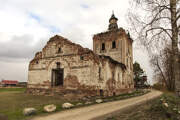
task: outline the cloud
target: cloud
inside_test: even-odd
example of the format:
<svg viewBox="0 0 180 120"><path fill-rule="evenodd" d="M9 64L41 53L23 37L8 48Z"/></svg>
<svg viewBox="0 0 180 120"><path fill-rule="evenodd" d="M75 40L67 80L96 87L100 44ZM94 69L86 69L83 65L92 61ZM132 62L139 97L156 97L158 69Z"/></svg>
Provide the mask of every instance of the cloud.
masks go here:
<svg viewBox="0 0 180 120"><path fill-rule="evenodd" d="M109 19L112 13L112 10L114 10L115 14L118 18L119 27L128 28L128 24L125 17L127 10L129 6L129 1L123 0L115 0L111 1L107 0L74 0L70 1L66 0L0 0L0 16L1 20L0 25L0 64L1 68L0 73L0 79L2 74L4 78L11 79L17 79L21 81L25 81L28 79L24 76L27 76L27 67L29 62L33 57L36 52L41 50L49 39L51 37L56 34L61 35L76 43L78 43L85 47L92 48L92 38L94 34L107 30L109 22ZM140 62L144 62L143 66L148 66L146 62L142 61ZM18 67L18 71L14 72L14 68ZM136 60L139 57L135 57Z"/></svg>
<svg viewBox="0 0 180 120"><path fill-rule="evenodd" d="M29 63L28 62L30 61L25 61L27 62L23 61L19 62L16 61L12 62L14 61L9 62L3 61L0 60L0 67L1 65L0 74L0 82L2 79L11 80L26 81L27 81L28 73L28 67Z"/></svg>
<svg viewBox="0 0 180 120"><path fill-rule="evenodd" d="M81 4L80 6L83 8L87 9L88 8L90 7L86 4Z"/></svg>
<svg viewBox="0 0 180 120"><path fill-rule="evenodd" d="M29 13L30 18L34 19L40 23L41 22L41 18L37 15L33 13Z"/></svg>
<svg viewBox="0 0 180 120"><path fill-rule="evenodd" d="M42 48L46 41L42 39L38 41L34 44L32 44L34 40L34 36L26 34L25 35L19 36L13 36L10 38L12 39L7 42L4 42L0 44L0 58L2 60L1 58L14 58L18 59L17 58L21 59L28 58L32 58L34 55L33 54L38 51Z"/></svg>

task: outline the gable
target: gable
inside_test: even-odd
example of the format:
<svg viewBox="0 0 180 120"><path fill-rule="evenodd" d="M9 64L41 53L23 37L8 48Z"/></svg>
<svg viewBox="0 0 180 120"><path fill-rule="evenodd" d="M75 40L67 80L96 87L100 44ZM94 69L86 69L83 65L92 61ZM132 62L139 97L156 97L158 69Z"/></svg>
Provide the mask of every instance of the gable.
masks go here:
<svg viewBox="0 0 180 120"><path fill-rule="evenodd" d="M84 52L88 51L88 49L84 48L78 44L73 43L65 38L57 35L51 38L50 39L47 43L45 47L43 48L42 53L42 57L44 58L53 57L65 55L69 55L80 54Z"/></svg>

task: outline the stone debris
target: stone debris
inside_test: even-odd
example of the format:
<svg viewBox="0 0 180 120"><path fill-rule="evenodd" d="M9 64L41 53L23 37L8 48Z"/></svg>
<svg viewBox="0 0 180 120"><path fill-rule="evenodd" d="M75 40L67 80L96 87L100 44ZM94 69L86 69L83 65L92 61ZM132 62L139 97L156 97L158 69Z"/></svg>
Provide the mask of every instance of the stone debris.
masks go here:
<svg viewBox="0 0 180 120"><path fill-rule="evenodd" d="M102 103L104 101L102 99L98 99L97 98L96 103Z"/></svg>
<svg viewBox="0 0 180 120"><path fill-rule="evenodd" d="M34 108L26 108L23 110L23 114L26 116L29 116L35 114L36 114L37 110Z"/></svg>
<svg viewBox="0 0 180 120"><path fill-rule="evenodd" d="M62 106L62 108L70 108L74 107L74 105L70 103L64 103Z"/></svg>
<svg viewBox="0 0 180 120"><path fill-rule="evenodd" d="M80 106L84 104L81 103L77 103L76 106Z"/></svg>
<svg viewBox="0 0 180 120"><path fill-rule="evenodd" d="M174 111L177 111L177 108L173 108Z"/></svg>
<svg viewBox="0 0 180 120"><path fill-rule="evenodd" d="M82 100L84 101L88 101L90 99L87 97L83 97Z"/></svg>
<svg viewBox="0 0 180 120"><path fill-rule="evenodd" d="M92 104L92 102L88 101L84 103L87 104L85 105Z"/></svg>
<svg viewBox="0 0 180 120"><path fill-rule="evenodd" d="M49 105L44 106L44 111L47 112L54 112L56 110L56 106L53 104Z"/></svg>
<svg viewBox="0 0 180 120"><path fill-rule="evenodd" d="M166 103L164 103L162 104L166 107L170 106Z"/></svg>
<svg viewBox="0 0 180 120"><path fill-rule="evenodd" d="M133 91L128 91L128 95L129 94L133 93Z"/></svg>
<svg viewBox="0 0 180 120"><path fill-rule="evenodd" d="M162 99L161 97L160 101L164 101L163 97Z"/></svg>

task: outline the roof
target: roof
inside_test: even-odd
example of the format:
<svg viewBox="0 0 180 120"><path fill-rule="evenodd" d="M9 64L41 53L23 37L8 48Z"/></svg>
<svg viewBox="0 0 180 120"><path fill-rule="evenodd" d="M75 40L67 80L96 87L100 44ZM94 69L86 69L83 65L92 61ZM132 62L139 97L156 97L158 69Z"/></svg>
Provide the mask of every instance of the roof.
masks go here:
<svg viewBox="0 0 180 120"><path fill-rule="evenodd" d="M93 39L97 37L104 37L104 35L106 35L110 37L112 33L113 34L117 34L119 32L122 34L126 35L127 39L129 39L132 43L133 41L133 39L131 37L129 32L125 30L121 27L113 31L108 31L110 30L106 31L100 33L94 34Z"/></svg>
<svg viewBox="0 0 180 120"><path fill-rule="evenodd" d="M126 33L124 29L121 27L119 28L115 31L109 31L109 30L99 33L93 35L95 36L102 36L106 34L115 33L119 31L122 33Z"/></svg>
<svg viewBox="0 0 180 120"><path fill-rule="evenodd" d="M55 35L55 36L51 38L48 42L55 42L53 41L60 42L65 42L72 45L77 46L78 50L78 54L86 54L91 53L95 56L98 57L99 56L100 60L102 58L109 59L111 63L118 65L124 70L126 69L126 65L115 60L109 56L101 55L99 55L93 52L93 51L87 48L85 48L78 44L74 43L71 41L61 36L57 35ZM120 29L122 29L121 27Z"/></svg>
<svg viewBox="0 0 180 120"><path fill-rule="evenodd" d="M55 42L53 41L61 42L65 42L72 45L77 46L79 52L77 53L80 54L86 54L91 53L95 56L98 57L99 56L100 60L102 58L109 59L111 63L118 65L124 70L126 69L126 65L115 60L109 56L101 55L99 55L93 52L93 51L87 48L85 48L78 44L74 43L71 41L61 36L57 35L55 35L55 36L51 38L48 42ZM121 27L120 29L122 29Z"/></svg>
<svg viewBox="0 0 180 120"><path fill-rule="evenodd" d="M117 20L119 19L115 17L114 12L111 16L111 19L110 17L109 21L113 19Z"/></svg>
<svg viewBox="0 0 180 120"><path fill-rule="evenodd" d="M95 53L90 49L86 48L83 48L81 45L74 43L71 41L61 36L57 35L53 36L55 37L50 38L50 40L48 41L46 45L43 49L44 49L46 48L48 43L58 42L57 43L57 44L61 42L63 42L77 47L78 51L77 55L78 53L79 55L86 54L90 54L90 53L94 56L94 60L98 60L97 61L100 59L104 59L102 58L109 59L110 61L110 62L116 65L119 65L124 71L126 68L126 66L122 63L119 62L115 60L109 56L101 55L99 55ZM39 57L37 56L41 56L42 58L42 55L38 55L43 53L39 52L34 56L36 56L31 62L35 60L37 60L35 59Z"/></svg>
<svg viewBox="0 0 180 120"><path fill-rule="evenodd" d="M5 84L18 84L18 81L16 80L2 80L2 82L0 83Z"/></svg>
<svg viewBox="0 0 180 120"><path fill-rule="evenodd" d="M85 51L85 53L91 50L87 48L82 47L80 44L78 44L74 43L66 38L63 37L58 35L53 36L55 37L50 38L50 39L47 43L47 45L42 49L46 49L45 48L48 44L49 43L54 42L61 43L61 42L72 45L77 47L78 51L79 54L84 53Z"/></svg>
<svg viewBox="0 0 180 120"><path fill-rule="evenodd" d="M109 56L101 55L98 56L103 57L110 60L112 63L118 65L124 70L126 69L126 65L122 63L115 60Z"/></svg>

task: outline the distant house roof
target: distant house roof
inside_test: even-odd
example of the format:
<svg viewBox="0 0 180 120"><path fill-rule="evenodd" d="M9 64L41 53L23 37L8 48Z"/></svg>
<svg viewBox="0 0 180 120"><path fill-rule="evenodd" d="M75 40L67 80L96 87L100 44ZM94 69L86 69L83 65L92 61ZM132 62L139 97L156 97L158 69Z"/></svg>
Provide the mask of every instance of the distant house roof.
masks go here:
<svg viewBox="0 0 180 120"><path fill-rule="evenodd" d="M1 84L10 84L8 85L13 84L18 84L18 81L16 80L2 80Z"/></svg>

